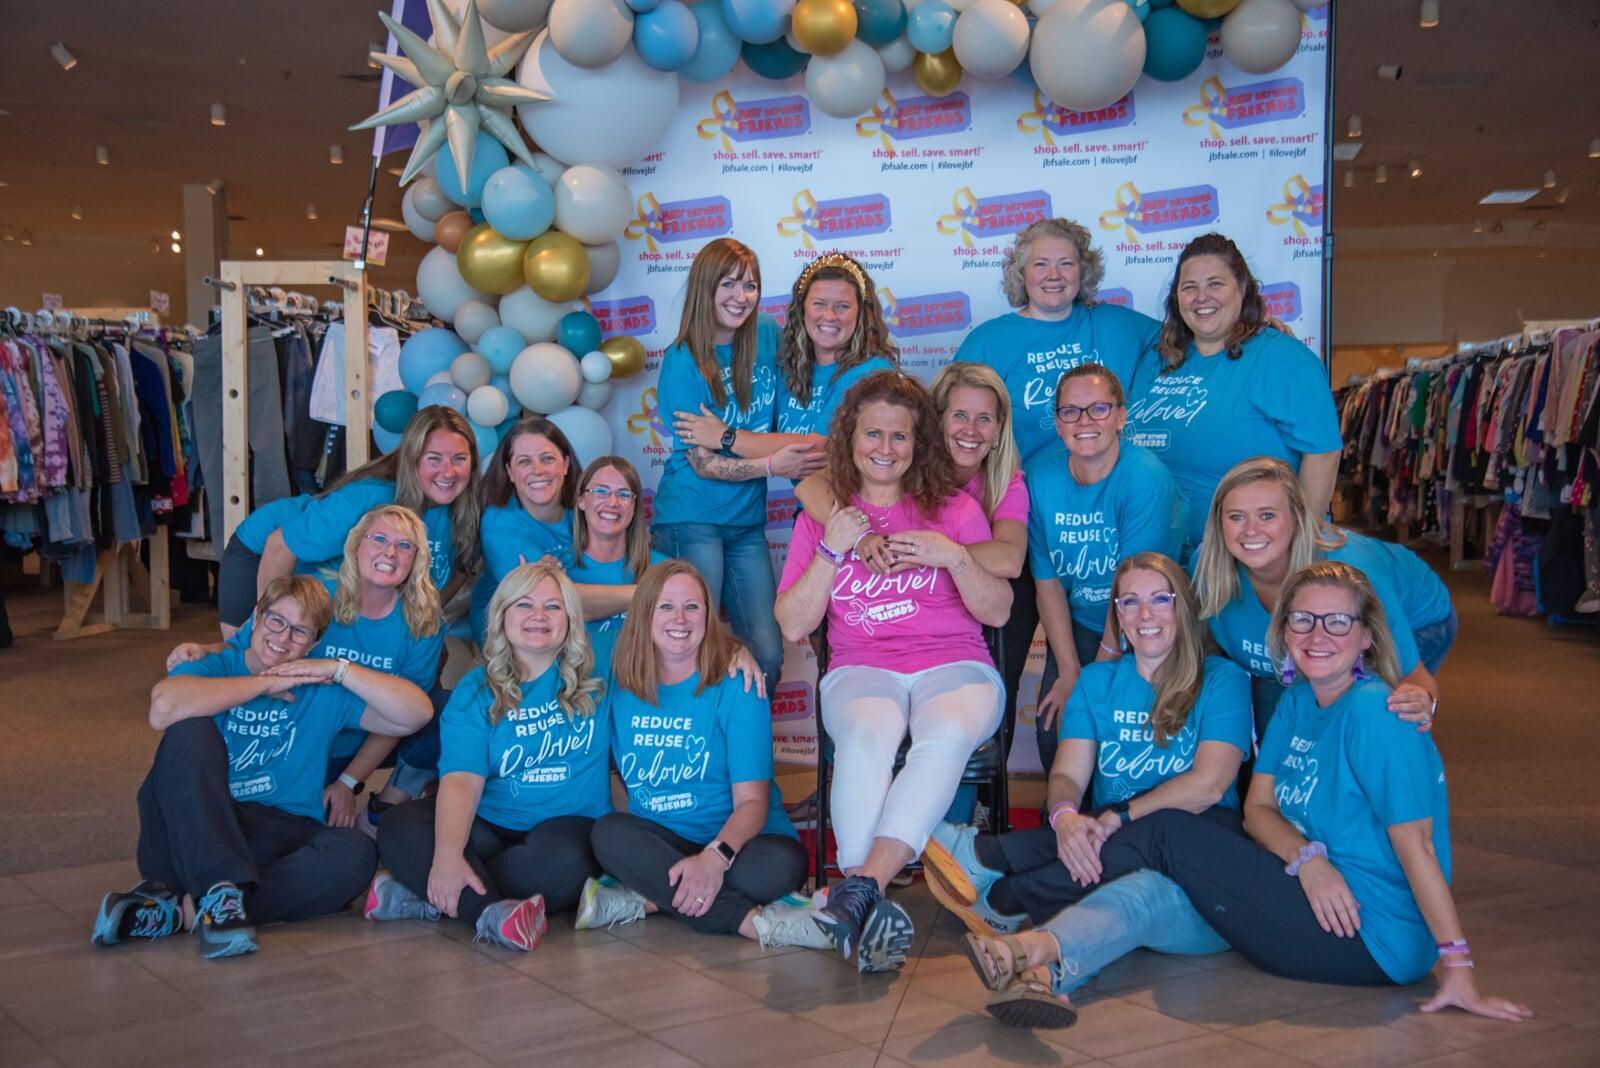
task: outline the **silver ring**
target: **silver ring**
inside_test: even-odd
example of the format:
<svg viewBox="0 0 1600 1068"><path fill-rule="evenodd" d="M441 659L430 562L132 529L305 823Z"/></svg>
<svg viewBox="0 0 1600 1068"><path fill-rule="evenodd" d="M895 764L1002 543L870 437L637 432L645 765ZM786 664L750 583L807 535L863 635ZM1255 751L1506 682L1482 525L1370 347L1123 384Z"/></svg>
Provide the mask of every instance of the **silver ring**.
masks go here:
<svg viewBox="0 0 1600 1068"><path fill-rule="evenodd" d="M704 904L706 899L702 897L698 897L693 901L697 904Z"/></svg>

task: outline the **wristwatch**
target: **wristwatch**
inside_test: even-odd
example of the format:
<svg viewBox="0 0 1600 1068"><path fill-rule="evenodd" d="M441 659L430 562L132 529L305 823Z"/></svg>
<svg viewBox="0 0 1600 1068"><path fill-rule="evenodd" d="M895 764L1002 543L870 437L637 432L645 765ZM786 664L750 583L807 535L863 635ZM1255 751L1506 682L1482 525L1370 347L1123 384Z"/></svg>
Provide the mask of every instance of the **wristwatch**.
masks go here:
<svg viewBox="0 0 1600 1068"><path fill-rule="evenodd" d="M1120 826L1125 826L1129 822L1131 818L1129 814L1130 801L1126 800L1120 800L1109 806L1109 811L1117 815Z"/></svg>
<svg viewBox="0 0 1600 1068"><path fill-rule="evenodd" d="M727 426L722 435L720 441L720 448L725 451L732 449L735 442L737 433L736 429L731 426Z"/></svg>
<svg viewBox="0 0 1600 1068"><path fill-rule="evenodd" d="M736 858L736 852L728 845L720 840L713 840L706 848L716 854L724 864L725 868L731 868Z"/></svg>
<svg viewBox="0 0 1600 1068"><path fill-rule="evenodd" d="M347 773L341 773L338 778L339 782L344 785L351 791L353 795L360 795L364 788L364 781L356 779Z"/></svg>
<svg viewBox="0 0 1600 1068"><path fill-rule="evenodd" d="M338 665L330 681L335 685L342 684L353 662L345 658L338 658Z"/></svg>

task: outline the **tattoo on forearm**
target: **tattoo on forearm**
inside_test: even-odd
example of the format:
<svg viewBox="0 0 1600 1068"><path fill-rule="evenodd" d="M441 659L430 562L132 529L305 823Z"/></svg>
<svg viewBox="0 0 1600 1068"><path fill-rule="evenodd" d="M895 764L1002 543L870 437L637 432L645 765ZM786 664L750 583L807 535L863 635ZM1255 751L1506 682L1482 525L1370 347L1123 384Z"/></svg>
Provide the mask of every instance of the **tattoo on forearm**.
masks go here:
<svg viewBox="0 0 1600 1068"><path fill-rule="evenodd" d="M764 462L711 453L701 448L695 448L689 452L688 457L693 470L702 477L723 481L745 481L765 476Z"/></svg>

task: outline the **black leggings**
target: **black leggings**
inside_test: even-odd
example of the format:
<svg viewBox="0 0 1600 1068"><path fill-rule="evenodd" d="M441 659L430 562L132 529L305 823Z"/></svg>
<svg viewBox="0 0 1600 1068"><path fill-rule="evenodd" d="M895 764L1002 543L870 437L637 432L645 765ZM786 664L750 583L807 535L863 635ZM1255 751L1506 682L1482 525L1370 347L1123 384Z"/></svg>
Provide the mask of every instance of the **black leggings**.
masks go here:
<svg viewBox="0 0 1600 1068"><path fill-rule="evenodd" d="M736 934L748 913L798 888L808 873L808 857L798 839L765 833L750 840L738 854L708 912L695 918L678 914L671 906L676 890L668 881L668 870L679 861L702 851L706 843L697 843L653 822L628 813L611 813L595 821L592 838L594 853L606 871L657 906L658 910L703 933Z"/></svg>
<svg viewBox="0 0 1600 1068"><path fill-rule="evenodd" d="M241 628L249 620L257 599L257 576L262 557L244 545L236 534L229 539L219 563L217 584L218 614L221 623Z"/></svg>
<svg viewBox="0 0 1600 1068"><path fill-rule="evenodd" d="M507 829L478 817L473 818L463 855L488 892L482 896L469 886L461 891L456 915L473 926L484 908L497 901L543 895L547 912L560 912L576 905L585 881L602 873L588 843L594 820L570 815L547 820L526 831ZM425 900L434 855L436 802L430 798L404 802L385 814L378 831L378 849L381 862L403 885Z"/></svg>
<svg viewBox="0 0 1600 1068"><path fill-rule="evenodd" d="M1012 595L1011 615L1001 629L1003 663L998 665L1005 690L1005 715L1011 727L1005 734L1007 758L1015 735L1018 697L1021 676L1024 672L1039 621L1036 600L1036 584L1024 558L1022 575L1010 580Z"/></svg>

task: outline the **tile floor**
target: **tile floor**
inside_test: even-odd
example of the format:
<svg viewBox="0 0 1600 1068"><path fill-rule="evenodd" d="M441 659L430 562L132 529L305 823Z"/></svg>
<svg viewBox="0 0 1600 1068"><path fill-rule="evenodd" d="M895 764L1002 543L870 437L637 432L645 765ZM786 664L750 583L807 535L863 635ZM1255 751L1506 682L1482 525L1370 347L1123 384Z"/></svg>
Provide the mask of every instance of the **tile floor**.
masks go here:
<svg viewBox="0 0 1600 1068"><path fill-rule="evenodd" d="M311 923L265 929L255 956L207 964L186 937L107 950L92 949L87 935L101 893L136 881L130 862L0 878L0 1066L161 1064L428 1065L807 1065L813 1068L913 1064L1272 1066L1291 1065L1600 1065L1600 932L1593 903L1600 894L1600 875L1463 847L1456 855L1458 899L1488 990L1527 1001L1540 1015L1519 1026L1415 1011L1421 989L1372 991L1290 982L1262 975L1232 955L1181 959L1139 952L1106 971L1079 996L1081 1019L1073 1029L1035 1034L1003 1028L983 1013L985 996L958 947L959 926L919 886L901 893L919 929L913 960L898 976L858 976L852 966L807 950L765 951L740 939L697 936L661 917L607 932L573 932L561 917L539 950L525 956L473 946L466 927L450 923L368 924L354 911Z"/></svg>

